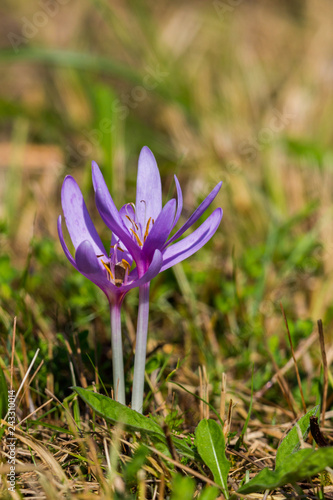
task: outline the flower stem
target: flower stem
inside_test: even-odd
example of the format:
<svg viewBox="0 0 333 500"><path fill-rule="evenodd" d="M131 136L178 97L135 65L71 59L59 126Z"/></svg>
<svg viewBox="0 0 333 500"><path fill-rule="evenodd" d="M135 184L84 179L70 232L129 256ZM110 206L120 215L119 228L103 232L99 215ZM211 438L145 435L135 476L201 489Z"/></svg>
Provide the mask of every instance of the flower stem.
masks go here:
<svg viewBox="0 0 333 500"><path fill-rule="evenodd" d="M149 290L150 284L149 282L139 287L139 301L138 316L137 329L135 353L134 370L132 397L132 409L136 410L137 412L142 413L143 406L144 380L146 355L149 309Z"/></svg>
<svg viewBox="0 0 333 500"><path fill-rule="evenodd" d="M122 339L121 332L121 307L119 303L111 305L110 309L111 323L111 336L112 354L113 376L113 384L114 396L115 400L122 404L126 405L125 394L124 372L123 361Z"/></svg>

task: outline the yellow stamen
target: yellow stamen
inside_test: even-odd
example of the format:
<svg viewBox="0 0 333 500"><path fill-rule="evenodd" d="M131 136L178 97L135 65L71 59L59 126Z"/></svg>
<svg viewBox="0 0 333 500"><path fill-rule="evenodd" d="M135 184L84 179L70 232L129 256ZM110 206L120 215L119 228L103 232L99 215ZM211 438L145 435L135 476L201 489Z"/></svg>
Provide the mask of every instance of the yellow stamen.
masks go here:
<svg viewBox="0 0 333 500"><path fill-rule="evenodd" d="M103 260L101 261L105 268L108 272L112 279L114 279L114 277L111 271L110 266L107 262L106 264Z"/></svg>
<svg viewBox="0 0 333 500"><path fill-rule="evenodd" d="M127 269L130 269L131 266L130 265L125 259L121 259L123 260L121 261L123 266Z"/></svg>
<svg viewBox="0 0 333 500"><path fill-rule="evenodd" d="M137 230L139 229L136 223L127 215L125 217L130 221L133 226L135 226L136 230Z"/></svg>
<svg viewBox="0 0 333 500"><path fill-rule="evenodd" d="M150 217L147 223L145 232L144 237L144 241L145 241L148 235L149 231L149 226L152 219L151 217Z"/></svg>
<svg viewBox="0 0 333 500"><path fill-rule="evenodd" d="M117 246L117 250L118 250L122 252L124 252L124 251L121 247ZM112 249L116 246L114 245L110 245L110 249L111 247Z"/></svg>
<svg viewBox="0 0 333 500"><path fill-rule="evenodd" d="M130 229L135 237L139 246L142 246L143 245L140 239L133 229L131 227Z"/></svg>

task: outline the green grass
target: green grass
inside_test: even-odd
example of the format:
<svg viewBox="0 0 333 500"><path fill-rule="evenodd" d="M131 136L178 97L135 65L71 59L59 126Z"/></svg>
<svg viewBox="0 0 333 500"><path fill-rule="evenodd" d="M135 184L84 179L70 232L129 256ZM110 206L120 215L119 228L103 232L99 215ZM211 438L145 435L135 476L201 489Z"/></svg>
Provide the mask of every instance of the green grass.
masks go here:
<svg viewBox="0 0 333 500"><path fill-rule="evenodd" d="M214 499L223 494L234 499L238 488L249 489L241 498L332 498L332 482L329 447L324 461L324 448L296 452L273 472L278 445L304 411L280 303L287 317L307 411L319 406L320 426L329 445L332 440L332 397L331 350L333 318L332 146L331 29L332 6L323 0L315 3L215 2L154 2L147 0L113 3L100 1L60 4L56 14L15 52L7 33L22 34L23 17L32 22L42 7L18 1L4 6L4 42L1 46L2 92L0 98L0 406L2 419L6 415L4 395L12 380L17 391L36 352L40 349L20 396L16 417L23 425L17 425L17 498L130 498ZM160 168L165 202L175 194L173 176L176 172L184 192L184 218L190 214L220 179L225 183L211 210L221 205L225 213L217 234L203 249L176 268L165 271L152 281L144 413L162 435L140 433L86 404L70 387L87 387L109 397L112 389L109 312L104 294L70 266L62 252L56 233L56 217L61 213L60 190L65 174L73 175L81 187L93 219L105 243L111 238L94 205L90 167L91 159L99 163L118 207L135 199L137 156L145 143L154 152ZM130 402L138 295L135 290L127 296L122 310L127 398ZM8 457L5 445L0 452L0 498L15 498L7 489ZM325 372L316 320L323 320L328 368ZM221 444L218 452L202 449L205 431ZM251 490L259 470L270 493ZM4 444L9 431L2 420L0 435ZM227 385L221 395L221 374L226 373ZM212 422L217 414L222 416L223 428ZM310 435L303 447L317 448Z"/></svg>

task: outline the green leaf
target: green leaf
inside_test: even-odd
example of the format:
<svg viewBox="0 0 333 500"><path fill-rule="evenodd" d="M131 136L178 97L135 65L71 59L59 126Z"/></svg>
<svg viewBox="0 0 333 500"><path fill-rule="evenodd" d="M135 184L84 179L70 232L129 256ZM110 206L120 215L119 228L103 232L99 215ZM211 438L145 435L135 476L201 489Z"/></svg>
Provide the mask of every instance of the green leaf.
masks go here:
<svg viewBox="0 0 333 500"><path fill-rule="evenodd" d="M145 445L141 445L135 452L130 460L127 464L124 470L124 480L127 486L128 485L136 484L138 471L140 470L146 461L147 456L149 453L149 449Z"/></svg>
<svg viewBox="0 0 333 500"><path fill-rule="evenodd" d="M178 474L173 477L171 490L172 490L171 500L193 500L193 497L195 489L195 482L192 478L184 476Z"/></svg>
<svg viewBox="0 0 333 500"><path fill-rule="evenodd" d="M163 431L159 425L153 420L115 401L108 397L80 387L71 387L96 413L110 423L114 424L121 423L128 429L136 432L137 431L146 434L150 434L161 437L163 440L165 437Z"/></svg>
<svg viewBox="0 0 333 500"><path fill-rule="evenodd" d="M199 458L197 454L181 439L177 437L173 436L171 436L173 442L177 451L184 456L185 456L193 460L197 460Z"/></svg>
<svg viewBox="0 0 333 500"><path fill-rule="evenodd" d="M219 491L216 487L211 486L207 486L202 490L201 494L197 498L197 500L215 500L220 496L220 492Z"/></svg>
<svg viewBox="0 0 333 500"><path fill-rule="evenodd" d="M44 428L48 428L53 430L58 433L67 434L72 437L75 434L71 430L45 422L41 422L40 418L35 420L29 420L29 427L36 426L41 426ZM51 413L52 412L45 412L47 413L43 414L41 418L44 418L44 416Z"/></svg>
<svg viewBox="0 0 333 500"><path fill-rule="evenodd" d="M80 387L72 387L73 390L100 416L112 424L122 423L127 430L147 434L163 443L162 453L168 454L168 449L166 445L166 439L162 429L153 419L146 417L139 413L115 401L108 397ZM191 459L197 459L198 457L190 447L178 437L171 436L177 451L181 454Z"/></svg>
<svg viewBox="0 0 333 500"><path fill-rule="evenodd" d="M2 369L0 365L0 419L3 419L7 413L8 409L8 388L6 380Z"/></svg>
<svg viewBox="0 0 333 500"><path fill-rule="evenodd" d="M285 461L289 460L290 456L299 450L301 444L298 435L296 426L295 424L291 430L290 430L281 443L277 451L276 458L275 467L275 471L283 465ZM319 405L318 405L312 409L299 419L297 423L301 431L304 441L307 437L310 429L310 416L316 416L319 410Z"/></svg>
<svg viewBox="0 0 333 500"><path fill-rule="evenodd" d="M209 467L213 474L215 482L220 485L226 497L228 498L227 493L227 478L230 466L230 463L227 459L225 453L225 442L223 432L221 426L215 421L211 419L204 419L199 422L195 432L198 451L205 464Z"/></svg>
<svg viewBox="0 0 333 500"><path fill-rule="evenodd" d="M97 54L93 54L44 48L32 47L25 47L16 52L11 49L2 49L0 52L0 63L5 64L15 63L19 61L41 63L65 67L69 67L81 70L87 70L105 73L109 73L115 76L120 77L137 84L142 83L142 80L137 72L127 65L121 63L109 57L100 56Z"/></svg>
<svg viewBox="0 0 333 500"><path fill-rule="evenodd" d="M293 483L310 477L322 471L327 467L333 467L333 447L327 447L316 450L308 449L302 449L295 453L287 460L275 471L266 468L261 471L252 479L246 484L241 487L237 492L241 494L248 494L269 489L269 490L277 488L289 483Z"/></svg>

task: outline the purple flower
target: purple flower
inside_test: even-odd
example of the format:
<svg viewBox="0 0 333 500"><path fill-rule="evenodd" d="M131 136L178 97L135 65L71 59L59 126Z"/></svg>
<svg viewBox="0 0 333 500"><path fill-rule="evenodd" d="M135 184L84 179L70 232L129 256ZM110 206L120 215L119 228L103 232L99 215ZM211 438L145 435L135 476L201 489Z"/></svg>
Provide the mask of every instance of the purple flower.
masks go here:
<svg viewBox="0 0 333 500"><path fill-rule="evenodd" d="M110 306L111 328L112 354L114 393L116 400L125 405L125 388L121 331L121 320L120 309L125 294L132 288L145 285L155 276L159 273L163 262L161 252L157 249L144 273L138 276L137 269L131 269L133 259L131 255L115 235L112 235L110 253L106 252L103 244L92 222L79 187L76 182L71 176L67 176L63 183L61 195L62 206L68 231L75 249L75 257L73 258L64 240L61 223L61 215L58 219L58 233L62 247L69 261L78 271L101 288L108 298ZM123 213L124 208L120 212L120 217Z"/></svg>
<svg viewBox="0 0 333 500"><path fill-rule="evenodd" d="M62 206L68 231L75 249L75 257L73 258L64 240L61 224L61 215L58 220L58 229L60 241L67 258L77 270L101 288L109 300L111 316L113 373L114 389L118 401L125 404L125 392L122 353L120 309L124 296L131 288L139 287L139 304L132 398L132 408L141 412L143 403L144 378L149 309L149 287L151 279L160 272L180 262L200 249L216 232L222 217L222 209L218 208L195 230L180 241L176 242L200 217L213 201L220 189L222 182L218 184L193 213L181 228L169 237L180 217L183 204L182 192L176 175L177 200L171 198L162 209L162 194L160 174L154 156L147 146L140 152L137 180L136 204L127 204L118 211L109 192L99 167L93 162L92 167L93 183L97 208L103 220L112 232L110 252L106 252L88 213L82 194L75 180L70 175L65 178L62 189ZM137 266L132 269L133 260Z"/></svg>
<svg viewBox="0 0 333 500"><path fill-rule="evenodd" d="M182 235L194 224L210 205L219 191L222 183L218 184L194 212L180 229L170 238L170 234L177 223L181 214L183 202L182 193L178 180L175 175L175 180L177 192L177 201L171 198L162 209L162 197L161 180L156 160L148 147L144 147L140 154L138 166L136 201L135 205L130 204L126 205L118 212L106 185L98 165L93 161L93 183L96 195L96 206L104 222L119 239L123 248L135 261L138 274L140 278L145 276L155 258L156 252L162 253L163 261L160 272L180 262L200 249L215 233L220 223L222 216L222 209L218 208L191 234L179 241L175 242ZM142 413L144 386L144 379L149 309L149 282L139 286L139 304L134 369L132 397L132 409Z"/></svg>
<svg viewBox="0 0 333 500"><path fill-rule="evenodd" d="M220 189L222 182L218 183L212 191L194 212L180 229L170 238L170 234L177 223L181 214L183 202L182 192L176 175L175 180L177 192L177 204L175 199L169 200L162 209L162 200L161 179L156 161L150 149L145 146L141 151L138 164L137 186L135 207L131 204L126 205L118 212L106 185L98 165L93 161L93 183L96 195L96 206L104 222L126 247L126 251L131 255L136 264L139 277L144 276L152 262L156 251L162 252L163 260L160 272L180 262L200 249L215 233L220 223L222 216L222 209L218 208L190 235L175 243L178 238L199 219L213 201Z"/></svg>
<svg viewBox="0 0 333 500"><path fill-rule="evenodd" d="M139 278L137 269L131 269L133 258L114 233L111 239L110 253L106 252L103 244L92 222L79 187L73 177L67 176L63 183L61 194L62 207L68 231L75 249L75 257L73 258L64 240L61 223L61 215L58 219L58 233L62 247L68 259L77 270L102 289L111 304L116 302L121 303L127 291L148 282L160 272L162 264L162 255L159 249L155 252L148 266ZM127 206L119 211L120 217L124 217L125 225L127 220L124 216Z"/></svg>

